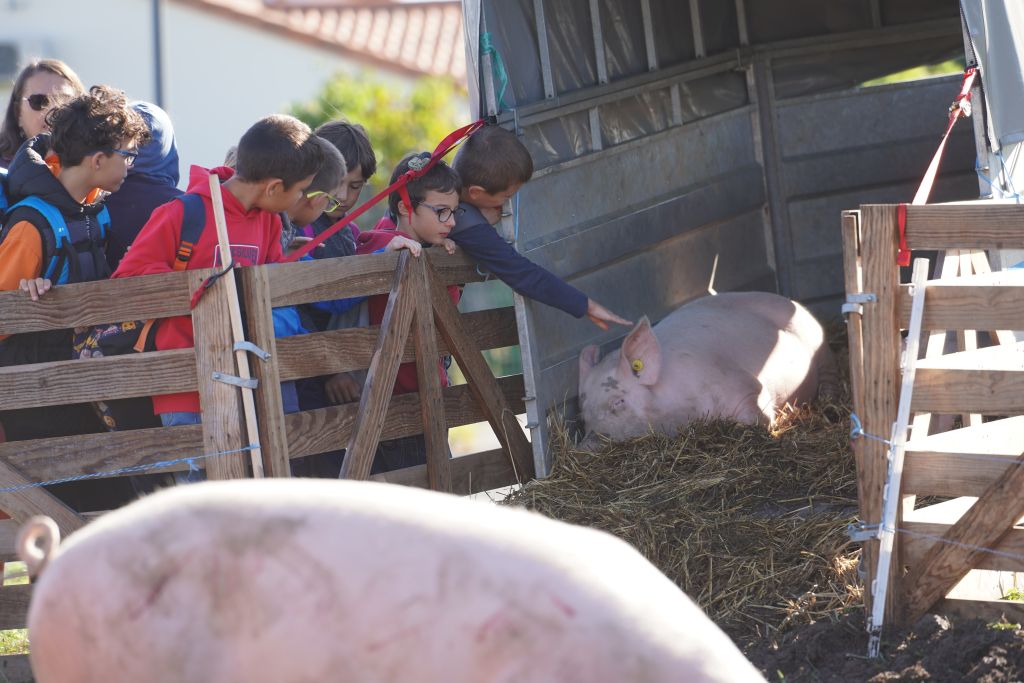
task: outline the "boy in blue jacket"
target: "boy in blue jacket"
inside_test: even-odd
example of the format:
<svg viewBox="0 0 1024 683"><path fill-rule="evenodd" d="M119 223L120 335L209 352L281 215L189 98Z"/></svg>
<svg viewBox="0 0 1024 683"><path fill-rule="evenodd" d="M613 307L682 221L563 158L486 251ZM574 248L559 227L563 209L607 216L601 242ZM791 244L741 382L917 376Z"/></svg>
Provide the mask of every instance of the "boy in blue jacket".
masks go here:
<svg viewBox="0 0 1024 683"><path fill-rule="evenodd" d="M492 226L500 219L502 206L533 176L533 163L529 152L513 133L495 125L487 125L468 138L460 147L452 165L462 180L460 199L461 215L457 215L455 227L449 236L469 256L520 294L580 318L586 315L598 327L608 330L608 323L632 325L630 321L623 319L563 280L519 253L498 234Z"/></svg>

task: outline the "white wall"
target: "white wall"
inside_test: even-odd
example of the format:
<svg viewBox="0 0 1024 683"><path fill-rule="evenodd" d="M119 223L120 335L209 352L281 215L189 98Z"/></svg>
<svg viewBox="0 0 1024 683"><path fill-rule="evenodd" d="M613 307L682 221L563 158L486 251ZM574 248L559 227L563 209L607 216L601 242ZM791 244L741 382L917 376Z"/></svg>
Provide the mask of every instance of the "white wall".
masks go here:
<svg viewBox="0 0 1024 683"><path fill-rule="evenodd" d="M334 72L355 73L365 68L361 63L304 43L169 0L162 0L164 105L175 124L184 181L190 164L217 165L248 126L266 114L286 111L290 103L312 98ZM87 86L103 82L125 90L130 98L154 100L152 0L0 0L0 42L14 41L25 47L25 58L41 56L63 59L76 71ZM396 89L412 87L410 78L377 70L378 75L394 82ZM2 106L6 106L10 83L1 83Z"/></svg>

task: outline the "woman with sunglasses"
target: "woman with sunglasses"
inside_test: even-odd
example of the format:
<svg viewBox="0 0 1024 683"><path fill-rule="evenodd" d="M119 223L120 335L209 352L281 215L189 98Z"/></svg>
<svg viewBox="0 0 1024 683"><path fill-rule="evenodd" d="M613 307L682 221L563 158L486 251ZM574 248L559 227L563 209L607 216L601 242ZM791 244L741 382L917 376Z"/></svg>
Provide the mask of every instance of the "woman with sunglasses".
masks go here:
<svg viewBox="0 0 1024 683"><path fill-rule="evenodd" d="M57 99L74 97L85 92L82 82L72 69L62 61L54 59L42 59L33 61L23 68L15 80L0 133L0 166L7 168L20 146L28 139L48 129L45 120L46 115L55 104Z"/></svg>

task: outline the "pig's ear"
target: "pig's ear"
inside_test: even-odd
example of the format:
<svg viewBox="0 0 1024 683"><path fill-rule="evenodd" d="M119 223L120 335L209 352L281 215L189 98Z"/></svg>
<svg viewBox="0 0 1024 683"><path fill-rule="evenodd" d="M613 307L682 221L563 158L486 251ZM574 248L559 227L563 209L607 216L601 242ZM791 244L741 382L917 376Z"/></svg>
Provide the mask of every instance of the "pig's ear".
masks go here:
<svg viewBox="0 0 1024 683"><path fill-rule="evenodd" d="M622 346L618 372L623 380L634 376L642 385L652 385L657 382L660 372L661 356L660 347L646 315L636 326L625 339Z"/></svg>
<svg viewBox="0 0 1024 683"><path fill-rule="evenodd" d="M598 345L588 345L581 350L579 361L579 379L581 384L590 372L598 363L600 359L600 351Z"/></svg>

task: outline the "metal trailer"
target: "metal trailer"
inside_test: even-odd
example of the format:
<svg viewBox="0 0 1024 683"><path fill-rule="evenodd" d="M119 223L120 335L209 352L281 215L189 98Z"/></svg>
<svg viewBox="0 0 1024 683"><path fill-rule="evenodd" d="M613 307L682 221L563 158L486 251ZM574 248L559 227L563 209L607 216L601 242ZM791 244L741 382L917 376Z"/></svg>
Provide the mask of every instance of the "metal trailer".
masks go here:
<svg viewBox="0 0 1024 683"><path fill-rule="evenodd" d="M678 306L709 291L756 289L776 291L804 302L828 317L836 316L844 289L839 211L863 203L909 201L945 128L947 109L960 84L960 75L873 87L860 85L879 76L964 55L960 11L954 0L463 0L470 77L471 100L478 114L497 114L500 124L517 131L533 155L538 172L519 194L515 215L501 226L520 251L623 316L658 320ZM538 474L548 472L548 418L554 409L570 417L575 411L578 352L589 342L615 349L627 329L606 332L516 296L528 413ZM960 125L950 141L932 201L978 197L972 127Z"/></svg>

